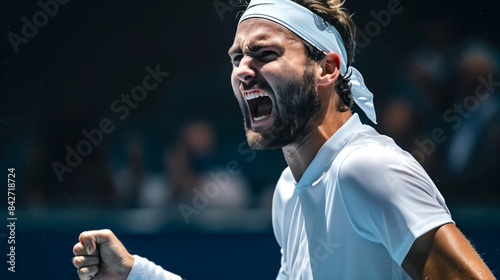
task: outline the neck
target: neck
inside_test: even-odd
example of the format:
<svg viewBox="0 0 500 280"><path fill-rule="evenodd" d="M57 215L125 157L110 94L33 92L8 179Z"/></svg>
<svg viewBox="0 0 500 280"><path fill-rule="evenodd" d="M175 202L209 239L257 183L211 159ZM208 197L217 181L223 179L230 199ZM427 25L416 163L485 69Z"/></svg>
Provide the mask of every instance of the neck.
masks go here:
<svg viewBox="0 0 500 280"><path fill-rule="evenodd" d="M324 117L320 120L320 124L315 126L312 131L299 144L295 143L284 147L282 149L286 162L290 168L296 182L298 182L316 155L319 150L324 144L341 126L345 124L352 114L349 110L345 112L340 112L333 110L328 110Z"/></svg>

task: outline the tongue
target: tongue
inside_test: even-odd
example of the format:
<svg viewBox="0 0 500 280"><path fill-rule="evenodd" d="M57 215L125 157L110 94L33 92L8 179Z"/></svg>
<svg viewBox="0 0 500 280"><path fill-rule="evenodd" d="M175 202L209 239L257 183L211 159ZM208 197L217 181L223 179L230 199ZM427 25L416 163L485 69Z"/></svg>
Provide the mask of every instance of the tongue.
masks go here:
<svg viewBox="0 0 500 280"><path fill-rule="evenodd" d="M270 98L266 96L267 97L264 97L258 98L258 102L256 105L256 116L254 117L258 117L271 114L272 108L272 102Z"/></svg>

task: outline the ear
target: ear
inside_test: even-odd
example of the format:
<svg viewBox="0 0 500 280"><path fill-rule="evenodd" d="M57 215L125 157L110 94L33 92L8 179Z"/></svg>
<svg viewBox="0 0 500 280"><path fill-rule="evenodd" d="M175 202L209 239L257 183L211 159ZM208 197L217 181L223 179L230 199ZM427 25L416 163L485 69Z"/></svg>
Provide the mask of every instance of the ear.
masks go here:
<svg viewBox="0 0 500 280"><path fill-rule="evenodd" d="M340 58L338 54L333 52L329 52L321 61L320 64L322 71L321 76L317 80L317 86L327 86L331 84L334 84L338 77L340 73L340 69L341 63Z"/></svg>

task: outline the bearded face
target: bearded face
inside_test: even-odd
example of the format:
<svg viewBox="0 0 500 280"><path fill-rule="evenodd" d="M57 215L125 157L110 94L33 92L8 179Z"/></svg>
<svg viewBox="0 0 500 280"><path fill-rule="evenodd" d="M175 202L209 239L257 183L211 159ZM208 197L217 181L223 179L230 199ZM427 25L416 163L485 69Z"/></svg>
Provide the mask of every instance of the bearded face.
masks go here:
<svg viewBox="0 0 500 280"><path fill-rule="evenodd" d="M246 134L249 146L255 149L267 149L280 148L292 144L301 142L305 136L309 134L313 127L313 121L320 108L320 104L314 81L314 73L312 67L306 67L302 77L283 77L275 82L276 86L274 91L266 82L260 82L252 87L262 89L263 94L258 97L240 98L239 102L243 115ZM255 120L261 121L269 118L269 123L264 126L254 126ZM252 92L259 92L257 89ZM264 115L265 119L261 119ZM244 97L245 95L238 94Z"/></svg>
<svg viewBox="0 0 500 280"><path fill-rule="evenodd" d="M233 71L231 77L232 87L243 114L247 139L250 146L255 149L281 148L293 144L300 144L314 128L315 118L320 110L320 102L316 87L318 64L307 58L305 49L302 39L286 28L269 20L258 18L252 18L243 21L239 26L233 43L228 52L233 65Z"/></svg>

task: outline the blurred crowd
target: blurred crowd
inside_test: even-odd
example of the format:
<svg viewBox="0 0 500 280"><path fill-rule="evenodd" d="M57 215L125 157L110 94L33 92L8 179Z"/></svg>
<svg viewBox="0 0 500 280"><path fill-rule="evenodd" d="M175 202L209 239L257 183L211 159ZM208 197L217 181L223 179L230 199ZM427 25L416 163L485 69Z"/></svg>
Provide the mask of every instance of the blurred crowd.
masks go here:
<svg viewBox="0 0 500 280"><path fill-rule="evenodd" d="M215 130L209 122L203 121L194 121L184 125L173 145L163 153L163 171L158 173L148 172L144 166L143 142L135 138L129 139L127 146L127 162L111 175L113 182L114 190L116 194L115 198L118 205L132 207L161 207L173 204L177 205L182 203L192 205L194 196L197 195L208 201L207 206L215 207L242 208L249 206L251 198L251 189L245 177L241 172L237 174L228 174L230 186L216 180L209 174L225 173L232 172L226 170L224 166L218 164L217 156L218 150Z"/></svg>
<svg viewBox="0 0 500 280"><path fill-rule="evenodd" d="M445 196L456 202L500 202L500 184L498 183L500 167L500 81L498 73L499 59L498 48L479 38L470 38L457 42L453 40L454 29L453 24L448 21L429 21L425 33L425 41L406 56L403 70L393 76L393 87L381 109L379 130L393 138L398 144L411 153L429 173Z"/></svg>

